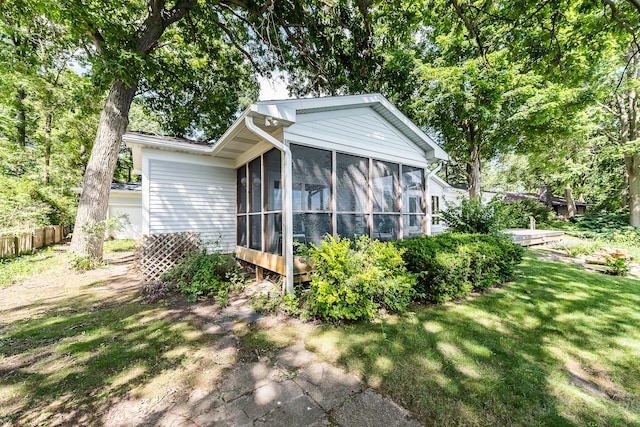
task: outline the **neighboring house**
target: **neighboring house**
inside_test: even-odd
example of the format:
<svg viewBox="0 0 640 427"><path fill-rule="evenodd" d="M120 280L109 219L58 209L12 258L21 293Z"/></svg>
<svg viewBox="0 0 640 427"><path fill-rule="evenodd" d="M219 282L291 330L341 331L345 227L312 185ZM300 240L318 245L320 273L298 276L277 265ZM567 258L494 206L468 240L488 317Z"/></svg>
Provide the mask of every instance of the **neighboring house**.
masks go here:
<svg viewBox="0 0 640 427"><path fill-rule="evenodd" d="M108 218L119 216L124 216L122 224L122 228L108 231L110 238L123 239L136 239L142 236L142 182L135 183L112 183L109 199Z"/></svg>
<svg viewBox="0 0 640 427"><path fill-rule="evenodd" d="M515 202L520 200L529 199L535 200L545 205L547 204L546 197L544 194L527 193L505 192L504 195L506 199L511 202ZM568 216L569 214L567 201L564 197L552 196L552 209L558 216ZM584 214L590 204L580 201L575 201L576 209L576 214Z"/></svg>
<svg viewBox="0 0 640 427"><path fill-rule="evenodd" d="M435 164L448 159L447 153L380 94L257 102L246 110L215 144L201 144L186 140L129 132L122 138L132 150L135 170L142 175L142 234L154 234L190 231L199 233L205 241L256 265L285 275L287 292L292 290L294 273L300 272L294 253L294 241L319 244L325 234L344 236L365 235L382 240L391 240L429 234L441 224L432 224L431 198L441 209L446 183L434 177Z"/></svg>

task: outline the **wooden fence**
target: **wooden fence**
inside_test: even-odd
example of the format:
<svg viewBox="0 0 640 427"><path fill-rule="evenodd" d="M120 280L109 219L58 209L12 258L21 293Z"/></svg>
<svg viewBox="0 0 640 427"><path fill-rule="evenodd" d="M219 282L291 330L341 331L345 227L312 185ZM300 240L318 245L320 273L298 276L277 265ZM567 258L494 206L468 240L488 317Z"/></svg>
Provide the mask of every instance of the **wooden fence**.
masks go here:
<svg viewBox="0 0 640 427"><path fill-rule="evenodd" d="M19 233L12 233L0 234L0 258L3 257L15 256L62 241L68 233L66 229L60 224L55 226L50 226L37 228L30 231Z"/></svg>

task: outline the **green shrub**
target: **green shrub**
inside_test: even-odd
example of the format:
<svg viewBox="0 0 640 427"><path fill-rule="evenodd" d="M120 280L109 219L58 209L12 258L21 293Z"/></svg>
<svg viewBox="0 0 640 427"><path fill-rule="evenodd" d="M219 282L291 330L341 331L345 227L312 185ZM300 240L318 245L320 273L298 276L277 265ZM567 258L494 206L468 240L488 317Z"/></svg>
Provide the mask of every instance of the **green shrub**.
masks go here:
<svg viewBox="0 0 640 427"><path fill-rule="evenodd" d="M253 295L250 301L251 308L260 313L283 313L292 316L299 316L304 317L304 312L300 307L301 303L300 299L295 295L289 294L281 295L281 293L277 291L272 291L274 292L261 293Z"/></svg>
<svg viewBox="0 0 640 427"><path fill-rule="evenodd" d="M599 212L579 215L569 218L571 227L569 230L582 237L607 240L619 244L636 245L640 245L640 229L629 225L629 212L627 211L613 213Z"/></svg>
<svg viewBox="0 0 640 427"><path fill-rule="evenodd" d="M610 258L606 258L606 266L608 269L609 274L619 276L625 276L629 273L630 269L628 262L625 258L615 258L617 259Z"/></svg>
<svg viewBox="0 0 640 427"><path fill-rule="evenodd" d="M430 237L420 237L394 242L396 246L405 250L402 255L408 270L419 275L416 290L418 296L431 302L442 302L466 296L474 289L484 289L494 286L512 278L515 268L521 260L524 252L523 248L515 244L506 236L494 235L449 233L449 232Z"/></svg>
<svg viewBox="0 0 640 427"><path fill-rule="evenodd" d="M209 254L204 250L201 252L192 254L180 261L177 265L170 269L161 276L161 281L175 285L180 292L188 295L188 301L193 302L202 297L206 298L213 297L220 305L226 305L228 298L228 293L233 290L240 290L246 281L241 274L236 260L231 256L215 252Z"/></svg>
<svg viewBox="0 0 640 427"><path fill-rule="evenodd" d="M93 257L80 255L71 253L68 258L68 263L70 268L74 270L81 271L87 271L95 269L104 265L103 261Z"/></svg>
<svg viewBox="0 0 640 427"><path fill-rule="evenodd" d="M313 246L310 252L315 271L311 275L312 279L307 300L307 308L311 315L327 320L342 320L373 319L382 307L391 312L402 312L411 301L414 294L415 277L407 273L402 256L402 251L390 243L374 241L364 236L357 237L354 242L346 238L334 238L328 235L322 242L320 248Z"/></svg>
<svg viewBox="0 0 640 427"><path fill-rule="evenodd" d="M505 221L504 217L505 205L499 197L495 197L485 205L480 198L475 198L471 199L465 198L462 199L460 205L451 205L446 209L441 212L441 216L451 231L462 233L466 233L495 234L505 227Z"/></svg>
<svg viewBox="0 0 640 427"><path fill-rule="evenodd" d="M505 204L502 211L503 223L505 227L512 228L529 228L530 224L530 217L534 218L536 222L536 226L540 228L552 223L556 216L554 212L545 205L537 200L531 199L523 199L509 204Z"/></svg>

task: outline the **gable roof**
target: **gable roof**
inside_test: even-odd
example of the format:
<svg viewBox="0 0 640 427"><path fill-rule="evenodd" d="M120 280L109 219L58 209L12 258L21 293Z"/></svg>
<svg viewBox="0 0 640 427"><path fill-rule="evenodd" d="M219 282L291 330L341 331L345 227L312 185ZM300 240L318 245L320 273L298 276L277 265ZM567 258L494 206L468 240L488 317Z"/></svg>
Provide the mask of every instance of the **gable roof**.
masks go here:
<svg viewBox="0 0 640 427"><path fill-rule="evenodd" d="M329 111L335 111L360 107L370 107L391 124L410 140L433 158L439 160L448 160L449 156L436 142L403 114L389 101L380 93L316 98L295 99L272 101L262 101L254 104L256 112L266 116L279 117L289 122L295 123L298 115Z"/></svg>
<svg viewBox="0 0 640 427"><path fill-rule="evenodd" d="M212 144L171 137L165 137L137 132L128 132L122 137L126 144L132 148L135 168L139 170L141 166L141 148L146 147L182 152L204 154L229 159L235 159L260 144L261 140L247 128L246 119L250 118L257 127L271 135L275 135L283 129L295 123L298 117L302 115L326 111L335 111L366 107L371 108L386 120L424 153L426 159L430 161L448 160L449 156L435 141L412 122L381 94L365 94L359 95L297 99L257 102L248 107L217 141Z"/></svg>

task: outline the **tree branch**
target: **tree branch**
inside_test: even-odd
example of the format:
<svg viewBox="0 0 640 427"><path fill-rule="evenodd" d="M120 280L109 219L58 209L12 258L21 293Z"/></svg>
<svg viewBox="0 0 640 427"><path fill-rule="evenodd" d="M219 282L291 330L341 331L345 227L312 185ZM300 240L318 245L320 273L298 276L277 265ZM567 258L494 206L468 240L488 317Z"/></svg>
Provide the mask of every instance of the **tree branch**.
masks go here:
<svg viewBox="0 0 640 427"><path fill-rule="evenodd" d="M136 51L147 54L154 50L157 46L158 41L168 26L184 17L188 10L196 6L197 0L179 0L172 9L168 10L164 8L165 4L164 0L148 0L148 15L138 32L136 39Z"/></svg>
<svg viewBox="0 0 640 427"><path fill-rule="evenodd" d="M616 4L611 0L602 0L603 4L610 7L611 11L611 18L622 27L631 34L632 34L634 38L634 43L636 38L634 29L627 23L622 20L618 15L618 10ZM631 0L628 0L631 4L638 3ZM639 11L640 13L640 8Z"/></svg>
<svg viewBox="0 0 640 427"><path fill-rule="evenodd" d="M104 46L105 40L97 29L95 29L91 23L87 23L87 34L91 40L99 55L103 56L106 52Z"/></svg>
<svg viewBox="0 0 640 427"><path fill-rule="evenodd" d="M462 21L469 32L471 36L475 41L479 50L480 55L487 66L489 65L486 55L486 50L482 41L479 35L476 30L475 26L468 20L459 4L457 0L452 0L452 4L457 14Z"/></svg>
<svg viewBox="0 0 640 427"><path fill-rule="evenodd" d="M249 60L255 70L260 70L259 66L253 59L251 54L238 43L233 34L225 25L216 20L215 23L229 38L230 42Z"/></svg>
<svg viewBox="0 0 640 427"><path fill-rule="evenodd" d="M620 113L618 112L617 112L607 105L600 102L597 102L598 105L613 115L617 117L619 117Z"/></svg>

